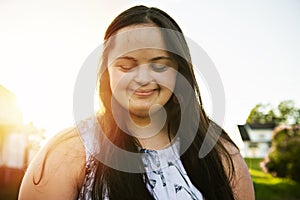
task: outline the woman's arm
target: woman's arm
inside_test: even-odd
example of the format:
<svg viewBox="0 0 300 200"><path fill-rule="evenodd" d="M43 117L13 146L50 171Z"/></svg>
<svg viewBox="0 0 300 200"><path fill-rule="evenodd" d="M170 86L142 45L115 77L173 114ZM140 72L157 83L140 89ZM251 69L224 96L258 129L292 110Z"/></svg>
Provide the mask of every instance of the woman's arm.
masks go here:
<svg viewBox="0 0 300 200"><path fill-rule="evenodd" d="M80 138L75 129L65 131L54 138L40 151L32 162L26 172L22 182L19 194L19 199L24 200L31 199L29 200L40 199L46 200L54 199L58 200L63 199L76 199L84 178L85 170L85 150ZM41 180L38 184L33 183Z"/></svg>

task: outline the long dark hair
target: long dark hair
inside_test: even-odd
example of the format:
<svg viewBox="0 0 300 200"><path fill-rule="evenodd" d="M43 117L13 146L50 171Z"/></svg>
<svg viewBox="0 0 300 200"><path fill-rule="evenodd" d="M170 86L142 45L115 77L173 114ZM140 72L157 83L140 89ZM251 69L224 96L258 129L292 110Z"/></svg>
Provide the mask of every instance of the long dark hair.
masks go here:
<svg viewBox="0 0 300 200"><path fill-rule="evenodd" d="M138 152L138 141L133 137L123 132L117 125L113 117L111 105L112 93L110 86L109 77L107 69L107 56L109 53L109 45L107 41L121 29L130 25L145 24L151 24L161 28L172 30L180 33L173 37L164 36L166 45L183 55L178 55L174 53L171 54L178 64L178 72L183 75L193 89L192 96L182 95L181 98L186 98L187 106L183 109L180 108L177 97L173 95L165 107L167 111L169 133L176 133L179 128L179 124L183 123L187 124L184 135L180 139L182 141L192 139L192 144L183 152L181 152L181 160L186 171L193 184L203 195L205 199L234 199L234 195L230 183L232 177L234 173L234 169L230 153L226 149L223 144L225 140L235 146L223 129L209 119L202 106L200 92L194 74L190 56L189 49L181 30L177 23L166 13L159 9L142 6L135 6L123 12L115 18L106 31L104 38L105 42L99 76L99 93L104 111L99 118L100 125L104 133L114 144L127 151L134 152ZM101 199L106 195L111 199L154 199L146 186L147 179L144 173L132 173L120 171L112 168L98 161L98 163L92 193L93 199ZM204 139L207 134L211 135L211 138L217 138L218 130L221 130L221 136L216 143L211 151L203 158L199 158L198 154L203 143ZM114 150L104 147L100 149L103 150L100 154L105 154L109 158L118 159L118 155L113 154ZM183 112L189 113L189 119L183 119ZM143 166L142 161L133 164ZM180 92L180 85L176 85L175 88ZM189 134L196 129L196 135ZM208 128L212 125L216 128ZM214 143L213 139L209 142Z"/></svg>

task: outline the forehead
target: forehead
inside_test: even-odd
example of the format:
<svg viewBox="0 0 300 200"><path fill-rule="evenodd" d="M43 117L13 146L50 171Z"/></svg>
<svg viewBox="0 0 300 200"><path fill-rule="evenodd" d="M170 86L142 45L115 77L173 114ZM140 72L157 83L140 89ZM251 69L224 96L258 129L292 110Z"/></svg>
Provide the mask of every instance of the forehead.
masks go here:
<svg viewBox="0 0 300 200"><path fill-rule="evenodd" d="M110 62L121 56L126 55L130 52L140 50L149 49L149 48L153 49L166 50L166 46L162 35L162 31L160 28L153 26L134 25L123 28L118 31L116 35L112 36L109 40L111 47L108 53L108 58L109 62Z"/></svg>

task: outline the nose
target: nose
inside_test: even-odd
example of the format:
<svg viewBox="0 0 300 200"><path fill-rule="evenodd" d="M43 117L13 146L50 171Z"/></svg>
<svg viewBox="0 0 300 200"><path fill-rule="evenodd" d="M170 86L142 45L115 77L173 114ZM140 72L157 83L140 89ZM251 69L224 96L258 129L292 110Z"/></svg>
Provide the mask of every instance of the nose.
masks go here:
<svg viewBox="0 0 300 200"><path fill-rule="evenodd" d="M137 67L136 74L134 78L134 79L137 83L141 85L145 85L151 82L152 80L151 71L149 66L147 65L141 65Z"/></svg>

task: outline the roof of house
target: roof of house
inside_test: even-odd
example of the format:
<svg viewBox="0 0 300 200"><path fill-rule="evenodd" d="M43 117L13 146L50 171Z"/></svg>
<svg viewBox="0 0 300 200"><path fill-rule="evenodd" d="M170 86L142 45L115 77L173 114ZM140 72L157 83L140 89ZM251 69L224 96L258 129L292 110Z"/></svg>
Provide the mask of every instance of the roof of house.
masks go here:
<svg viewBox="0 0 300 200"><path fill-rule="evenodd" d="M252 125L248 124L243 124L245 125L237 125L242 139L245 143L246 141L253 142L269 142L272 140L272 136L274 127L274 124L256 124Z"/></svg>
<svg viewBox="0 0 300 200"><path fill-rule="evenodd" d="M253 123L249 124L246 125L249 125L251 129L274 129L276 125L275 123L267 123L263 124L257 123Z"/></svg>
<svg viewBox="0 0 300 200"><path fill-rule="evenodd" d="M250 138L248 133L245 127L245 125L238 125L238 128L241 135L243 141L250 141Z"/></svg>

